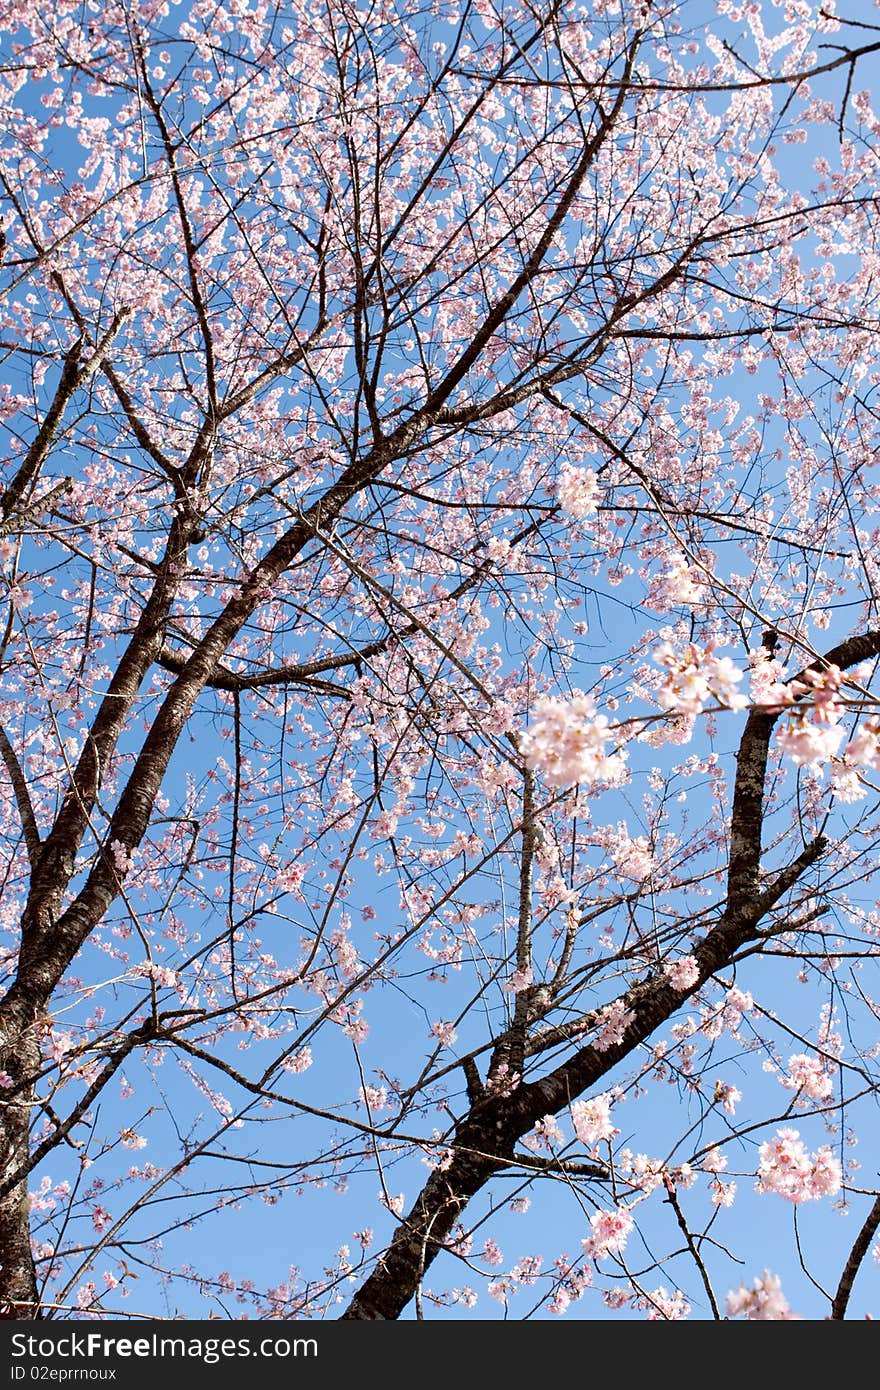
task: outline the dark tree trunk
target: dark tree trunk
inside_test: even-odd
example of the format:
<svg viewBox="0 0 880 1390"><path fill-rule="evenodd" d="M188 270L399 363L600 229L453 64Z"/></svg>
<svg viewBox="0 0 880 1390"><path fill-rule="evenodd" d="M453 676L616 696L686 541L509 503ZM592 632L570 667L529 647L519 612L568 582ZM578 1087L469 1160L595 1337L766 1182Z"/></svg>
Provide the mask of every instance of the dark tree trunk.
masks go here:
<svg viewBox="0 0 880 1390"><path fill-rule="evenodd" d="M37 1283L30 1238L30 1207L28 1195L28 1165L31 1113L34 1100L34 1078L40 1066L40 1049L32 1008L27 1010L20 998L10 991L0 1026L0 1068L13 1082L0 1091L0 1277L0 1319L35 1319L41 1316ZM8 1179L17 1173L22 1175L5 1191Z"/></svg>

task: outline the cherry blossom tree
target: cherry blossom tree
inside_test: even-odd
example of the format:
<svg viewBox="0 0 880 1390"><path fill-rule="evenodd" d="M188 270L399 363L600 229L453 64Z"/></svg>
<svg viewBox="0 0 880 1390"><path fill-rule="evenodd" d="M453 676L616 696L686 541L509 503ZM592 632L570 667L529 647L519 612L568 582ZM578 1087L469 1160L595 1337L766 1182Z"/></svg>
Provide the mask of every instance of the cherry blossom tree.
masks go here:
<svg viewBox="0 0 880 1390"><path fill-rule="evenodd" d="M246 1314L258 1317L605 1316L784 1318L845 1315L880 1222L876 1156L878 907L874 876L880 827L877 588L878 119L867 90L880 47L871 15L809 0L677 5L660 0L523 1L169 0L1 0L2 424L0 710L0 1304L6 1317ZM235 1268L235 1224L268 1202L287 1234L285 1267ZM768 1268L748 1232L785 1215L786 1254ZM294 1194L318 1213L307 1242L295 1237ZM800 1288L779 1275L801 1260Z"/></svg>

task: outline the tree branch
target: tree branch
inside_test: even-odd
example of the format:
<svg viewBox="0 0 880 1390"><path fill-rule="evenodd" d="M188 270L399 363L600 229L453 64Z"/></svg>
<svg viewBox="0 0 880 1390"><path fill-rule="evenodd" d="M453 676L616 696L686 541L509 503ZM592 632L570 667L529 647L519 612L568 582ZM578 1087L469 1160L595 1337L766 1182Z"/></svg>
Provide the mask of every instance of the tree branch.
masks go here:
<svg viewBox="0 0 880 1390"><path fill-rule="evenodd" d="M880 1195L875 1200L869 1213L854 1242L842 1274L833 1302L830 1316L832 1320L844 1320L855 1279L880 1224Z"/></svg>
<svg viewBox="0 0 880 1390"><path fill-rule="evenodd" d="M3 726L0 724L0 756L7 769L21 820L25 843L32 873L38 863L42 847L38 828L26 780L14 748Z"/></svg>

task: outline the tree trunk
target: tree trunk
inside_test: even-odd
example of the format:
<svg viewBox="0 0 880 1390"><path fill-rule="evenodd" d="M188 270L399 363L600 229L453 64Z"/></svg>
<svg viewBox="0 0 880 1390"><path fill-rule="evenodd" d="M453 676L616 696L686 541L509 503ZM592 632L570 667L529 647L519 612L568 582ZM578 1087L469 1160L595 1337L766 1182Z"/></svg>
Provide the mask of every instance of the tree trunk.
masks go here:
<svg viewBox="0 0 880 1390"><path fill-rule="evenodd" d="M30 1207L28 1195L28 1166L31 1112L34 1100L34 1078L40 1067L40 1049L32 1012L29 1020L19 998L10 990L0 1027L0 1069L12 1083L0 1089L0 1181L19 1171L22 1175L0 1198L0 1319L33 1319L41 1317L36 1276L30 1240Z"/></svg>

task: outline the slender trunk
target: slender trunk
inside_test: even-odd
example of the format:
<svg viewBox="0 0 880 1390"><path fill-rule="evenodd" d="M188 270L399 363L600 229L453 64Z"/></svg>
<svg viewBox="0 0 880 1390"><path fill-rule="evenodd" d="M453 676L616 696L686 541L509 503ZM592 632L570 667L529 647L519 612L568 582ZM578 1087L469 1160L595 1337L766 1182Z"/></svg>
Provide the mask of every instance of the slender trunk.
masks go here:
<svg viewBox="0 0 880 1390"><path fill-rule="evenodd" d="M22 1176L9 1191L0 1196L0 1319L35 1319L41 1317L37 1284L30 1237L30 1211L28 1193L28 1165L31 1111L34 1098L33 1078L39 1070L40 1050L33 1005L29 1007L18 993L11 991L4 1003L5 1018L0 1023L0 1071L5 1072L4 1085L0 1092L0 1175L21 1172Z"/></svg>
<svg viewBox="0 0 880 1390"><path fill-rule="evenodd" d="M32 1319L40 1316L35 1271L31 1250L27 1175L25 1175L0 1201L0 1319ZM5 1107L0 1123L0 1151L3 1167L20 1167L22 1156L28 1153L28 1107L17 1100L14 1106Z"/></svg>

